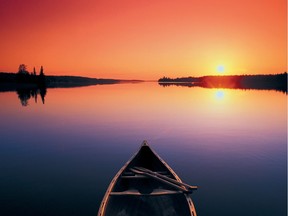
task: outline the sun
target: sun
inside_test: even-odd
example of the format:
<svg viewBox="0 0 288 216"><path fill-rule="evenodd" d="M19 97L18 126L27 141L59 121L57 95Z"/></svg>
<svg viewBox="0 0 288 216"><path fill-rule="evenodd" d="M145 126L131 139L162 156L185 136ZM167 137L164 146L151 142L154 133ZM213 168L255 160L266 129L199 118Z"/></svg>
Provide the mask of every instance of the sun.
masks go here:
<svg viewBox="0 0 288 216"><path fill-rule="evenodd" d="M218 73L224 73L225 71L225 67L222 65L218 65L216 69Z"/></svg>

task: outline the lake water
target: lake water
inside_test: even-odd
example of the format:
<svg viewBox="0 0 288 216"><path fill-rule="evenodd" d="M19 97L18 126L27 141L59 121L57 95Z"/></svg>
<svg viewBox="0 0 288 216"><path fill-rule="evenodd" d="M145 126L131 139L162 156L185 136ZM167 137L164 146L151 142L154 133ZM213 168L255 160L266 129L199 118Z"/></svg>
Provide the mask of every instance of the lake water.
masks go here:
<svg viewBox="0 0 288 216"><path fill-rule="evenodd" d="M196 87L191 88L174 86L163 87L155 83L101 85L77 88L63 88L47 89L44 105L39 95L36 103L30 98L27 106L22 106L16 92L0 92L0 139L0 215L54 215L96 215L103 196L112 178L123 165L139 148L143 140L147 140L151 147L170 165L183 181L200 188L191 195L199 216L231 215L262 216L287 216L287 95L281 92L260 90L212 89Z"/></svg>

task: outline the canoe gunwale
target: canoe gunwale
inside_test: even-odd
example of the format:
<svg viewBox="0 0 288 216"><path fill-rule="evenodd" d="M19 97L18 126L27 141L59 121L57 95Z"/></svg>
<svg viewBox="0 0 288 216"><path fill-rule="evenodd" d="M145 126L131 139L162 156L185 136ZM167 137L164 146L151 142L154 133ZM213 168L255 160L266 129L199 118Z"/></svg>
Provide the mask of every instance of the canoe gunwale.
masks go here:
<svg viewBox="0 0 288 216"><path fill-rule="evenodd" d="M108 187L107 191L106 191L103 199L101 203L99 211L97 216L104 216L105 214L104 215L106 208L107 202L109 198L109 196L119 177L130 163L137 155L144 144L145 140L137 152L127 161L117 173L112 180Z"/></svg>

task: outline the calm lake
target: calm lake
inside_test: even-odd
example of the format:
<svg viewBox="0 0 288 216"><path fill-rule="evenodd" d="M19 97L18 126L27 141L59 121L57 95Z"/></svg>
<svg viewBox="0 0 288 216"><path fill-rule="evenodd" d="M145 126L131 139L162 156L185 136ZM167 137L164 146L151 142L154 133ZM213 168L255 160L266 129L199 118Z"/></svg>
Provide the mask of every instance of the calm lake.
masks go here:
<svg viewBox="0 0 288 216"><path fill-rule="evenodd" d="M191 195L199 216L243 216L287 216L287 95L283 92L260 90L212 89L197 87L161 86L156 83L145 82L134 84L97 85L88 87L47 89L44 105L39 94L36 104L34 98L29 98L27 107L22 105L16 92L0 92L0 139L0 215L42 215L64 216L96 215L101 201L110 182L116 173L139 148L143 140L147 140L151 147L170 165L183 181L200 188Z"/></svg>

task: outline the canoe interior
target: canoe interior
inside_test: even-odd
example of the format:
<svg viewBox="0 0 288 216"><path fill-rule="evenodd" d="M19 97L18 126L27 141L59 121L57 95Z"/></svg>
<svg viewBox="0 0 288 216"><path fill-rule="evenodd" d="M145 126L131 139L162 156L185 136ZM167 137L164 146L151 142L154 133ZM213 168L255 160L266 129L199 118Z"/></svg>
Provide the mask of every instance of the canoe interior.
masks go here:
<svg viewBox="0 0 288 216"><path fill-rule="evenodd" d="M158 196L114 196L110 197L109 201L105 215L110 216L187 216L191 216L190 211L187 205L187 201L184 195L179 194L177 195L172 195L166 196L168 195Z"/></svg>
<svg viewBox="0 0 288 216"><path fill-rule="evenodd" d="M106 197L106 201L102 204L103 212L97 215L105 216L140 216L144 215L155 216L197 216L191 199L188 195L176 190L169 185L164 184L152 178L136 174L131 171L130 168L137 167L142 167L180 181L179 177L174 173L171 169L157 154L152 151L148 145L142 145L139 151L119 172L117 178L113 184L109 186L110 191L107 191Z"/></svg>
<svg viewBox="0 0 288 216"><path fill-rule="evenodd" d="M174 175L169 171L167 167L163 164L150 148L149 146L142 146L139 152L124 170L122 174L116 183L112 191L117 192L134 189L138 191L143 194L151 193L155 189L161 188L166 189L174 189L150 178L136 175L130 170L130 168L137 167L143 167L155 172L158 172L171 178L175 179Z"/></svg>

